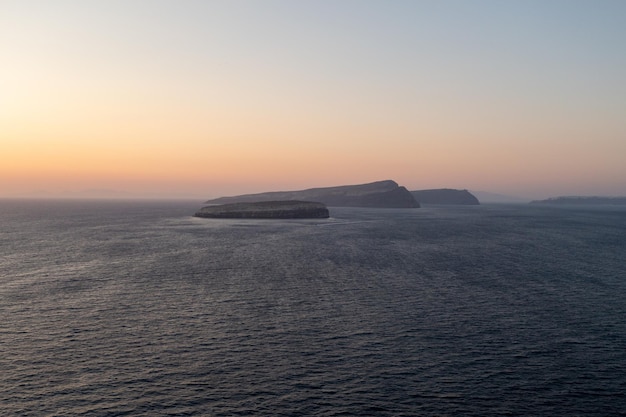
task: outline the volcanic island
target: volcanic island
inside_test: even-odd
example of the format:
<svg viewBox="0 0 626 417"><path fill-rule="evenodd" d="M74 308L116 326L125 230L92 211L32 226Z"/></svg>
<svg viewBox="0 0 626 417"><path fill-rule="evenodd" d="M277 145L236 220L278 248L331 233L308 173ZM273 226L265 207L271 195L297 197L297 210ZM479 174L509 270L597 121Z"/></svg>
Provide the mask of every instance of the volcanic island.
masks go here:
<svg viewBox="0 0 626 417"><path fill-rule="evenodd" d="M329 217L329 212L325 204L317 202L289 200L283 201L270 201L246 202L205 206L195 213L194 217L211 218L239 218L262 219L320 219Z"/></svg>

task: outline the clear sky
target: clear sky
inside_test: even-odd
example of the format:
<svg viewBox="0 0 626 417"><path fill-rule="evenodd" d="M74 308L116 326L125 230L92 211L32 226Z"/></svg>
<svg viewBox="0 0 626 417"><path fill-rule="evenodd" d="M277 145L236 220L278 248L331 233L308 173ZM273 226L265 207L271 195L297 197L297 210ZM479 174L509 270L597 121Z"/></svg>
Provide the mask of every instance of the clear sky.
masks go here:
<svg viewBox="0 0 626 417"><path fill-rule="evenodd" d="M64 1L0 0L0 196L48 196L79 195L87 189L125 196L214 197L219 195L360 183L391 178L411 189L447 187L489 191L534 198L556 195L626 195L626 1L579 0L459 1L273 0L174 1L140 0Z"/></svg>

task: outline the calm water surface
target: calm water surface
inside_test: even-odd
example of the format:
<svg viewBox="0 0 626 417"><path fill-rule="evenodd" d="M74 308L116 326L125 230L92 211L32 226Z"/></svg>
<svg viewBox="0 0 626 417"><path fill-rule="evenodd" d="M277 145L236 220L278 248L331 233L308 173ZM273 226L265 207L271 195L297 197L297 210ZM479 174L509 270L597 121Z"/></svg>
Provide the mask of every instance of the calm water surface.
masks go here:
<svg viewBox="0 0 626 417"><path fill-rule="evenodd" d="M415 210L331 209L331 219L282 221L192 219L200 202L40 201L0 200L0 414L7 416L225 416L248 415L287 416L626 416L626 207L548 207L489 205L474 207L428 207Z"/></svg>

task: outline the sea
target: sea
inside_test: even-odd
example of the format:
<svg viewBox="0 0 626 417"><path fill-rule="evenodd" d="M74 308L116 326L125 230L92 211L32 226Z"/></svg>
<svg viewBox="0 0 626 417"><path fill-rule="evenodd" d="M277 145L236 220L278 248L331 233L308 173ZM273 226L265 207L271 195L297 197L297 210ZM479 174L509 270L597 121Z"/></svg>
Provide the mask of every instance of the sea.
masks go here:
<svg viewBox="0 0 626 417"><path fill-rule="evenodd" d="M626 416L626 206L541 206L527 205L429 206L418 209L330 208L331 218L315 220L234 220L193 218L192 214L203 205L200 201L30 200L0 200L0 416Z"/></svg>

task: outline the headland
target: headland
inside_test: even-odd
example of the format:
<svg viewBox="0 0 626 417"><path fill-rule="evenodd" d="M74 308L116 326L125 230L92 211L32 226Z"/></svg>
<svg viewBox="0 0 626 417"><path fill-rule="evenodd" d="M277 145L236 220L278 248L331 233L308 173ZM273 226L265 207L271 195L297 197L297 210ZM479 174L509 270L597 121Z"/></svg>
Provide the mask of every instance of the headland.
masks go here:
<svg viewBox="0 0 626 417"><path fill-rule="evenodd" d="M421 206L406 188L391 180L386 180L366 184L338 186L334 187L313 188L304 190L292 191L279 191L226 197L222 197L206 201L207 204L217 204L244 203L270 201L302 200L319 202L331 207L357 207L380 208L417 208Z"/></svg>
<svg viewBox="0 0 626 417"><path fill-rule="evenodd" d="M462 205L479 205L480 203L476 197L467 190L449 189L432 189L411 191L411 193L420 204L439 204Z"/></svg>

